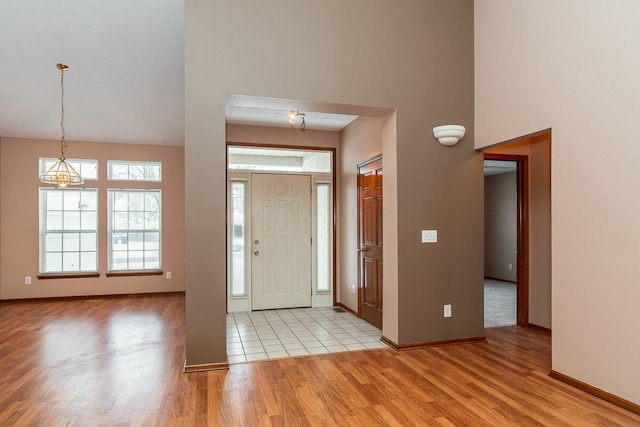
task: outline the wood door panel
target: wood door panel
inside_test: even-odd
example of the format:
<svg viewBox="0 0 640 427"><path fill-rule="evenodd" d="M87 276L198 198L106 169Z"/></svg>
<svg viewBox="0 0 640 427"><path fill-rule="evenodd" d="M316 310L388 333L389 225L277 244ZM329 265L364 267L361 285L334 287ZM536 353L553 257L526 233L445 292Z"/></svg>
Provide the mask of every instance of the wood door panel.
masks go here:
<svg viewBox="0 0 640 427"><path fill-rule="evenodd" d="M380 157L358 167L359 243L360 262L359 273L359 316L376 326L382 328L382 218L382 161Z"/></svg>

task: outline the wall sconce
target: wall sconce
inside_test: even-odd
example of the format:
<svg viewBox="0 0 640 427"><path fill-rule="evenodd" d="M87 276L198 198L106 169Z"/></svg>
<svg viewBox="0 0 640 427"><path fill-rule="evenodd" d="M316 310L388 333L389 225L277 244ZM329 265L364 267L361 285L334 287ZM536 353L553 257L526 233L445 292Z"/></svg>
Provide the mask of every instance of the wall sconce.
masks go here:
<svg viewBox="0 0 640 427"><path fill-rule="evenodd" d="M301 117L301 121L300 128L304 130L306 128L305 117L305 113L300 113L299 111L295 110L296 111L292 110L291 111L288 116L288 120L290 124L291 127L294 127L297 119L299 117Z"/></svg>
<svg viewBox="0 0 640 427"><path fill-rule="evenodd" d="M436 139L443 145L448 146L452 146L459 142L458 141L464 137L466 130L464 126L458 125L441 125L433 128L433 132Z"/></svg>

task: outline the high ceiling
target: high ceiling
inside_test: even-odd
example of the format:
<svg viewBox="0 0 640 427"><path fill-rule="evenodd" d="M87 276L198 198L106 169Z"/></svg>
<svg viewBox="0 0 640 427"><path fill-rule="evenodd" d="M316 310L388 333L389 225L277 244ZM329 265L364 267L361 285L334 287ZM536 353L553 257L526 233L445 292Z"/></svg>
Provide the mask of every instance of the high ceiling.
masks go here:
<svg viewBox="0 0 640 427"><path fill-rule="evenodd" d="M60 76L55 63L62 62L71 68L65 75L65 127L68 140L77 140L182 145L184 138L184 9L183 0L71 0L57 1L35 0L1 0L0 8L0 137L59 138Z"/></svg>
<svg viewBox="0 0 640 427"><path fill-rule="evenodd" d="M55 64L62 62L71 67L65 74L65 127L67 140L170 145L184 145L184 0L71 0L57 1L35 0L0 0L0 137L58 139L60 132L60 73ZM350 111L344 108L331 109L326 106L282 100L242 96L228 98L226 108L228 122L288 127L286 116L292 108L305 112L307 129L339 130L365 111ZM381 115L380 111L373 111L372 115Z"/></svg>

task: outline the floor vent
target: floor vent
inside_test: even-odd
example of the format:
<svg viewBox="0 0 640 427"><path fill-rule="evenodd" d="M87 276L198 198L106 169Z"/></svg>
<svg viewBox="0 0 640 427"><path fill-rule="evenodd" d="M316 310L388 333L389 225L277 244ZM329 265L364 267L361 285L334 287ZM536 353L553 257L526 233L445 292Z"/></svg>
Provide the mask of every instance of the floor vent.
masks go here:
<svg viewBox="0 0 640 427"><path fill-rule="evenodd" d="M338 307L334 307L333 310L338 313L343 313L346 311L344 310L343 309Z"/></svg>

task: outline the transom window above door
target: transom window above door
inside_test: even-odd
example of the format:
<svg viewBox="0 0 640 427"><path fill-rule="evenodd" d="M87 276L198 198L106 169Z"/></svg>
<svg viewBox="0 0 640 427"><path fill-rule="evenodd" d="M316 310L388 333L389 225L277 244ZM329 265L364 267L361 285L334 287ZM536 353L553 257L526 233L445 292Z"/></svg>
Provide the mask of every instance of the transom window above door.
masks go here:
<svg viewBox="0 0 640 427"><path fill-rule="evenodd" d="M274 148L260 148L238 147L230 146L228 149L228 165L229 169L242 170L265 171L294 172L319 173L330 173L332 170L332 153L329 151L307 150L278 149Z"/></svg>

